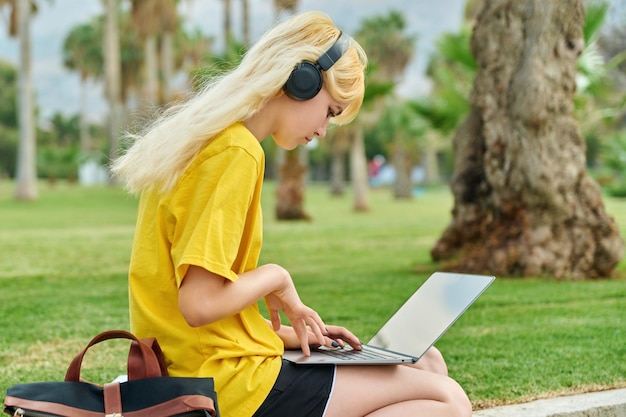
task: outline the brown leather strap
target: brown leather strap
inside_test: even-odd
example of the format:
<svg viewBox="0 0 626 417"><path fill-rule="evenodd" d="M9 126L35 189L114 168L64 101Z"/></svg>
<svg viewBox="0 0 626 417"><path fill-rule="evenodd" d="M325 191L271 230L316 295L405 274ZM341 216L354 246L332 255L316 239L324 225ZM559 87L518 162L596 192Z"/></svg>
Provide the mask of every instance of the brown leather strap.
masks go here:
<svg viewBox="0 0 626 417"><path fill-rule="evenodd" d="M162 403L139 410L124 413L123 417L144 417L167 416L180 415L196 410L204 410L211 416L215 417L217 414L213 399L200 395L188 395L178 397ZM6 410L12 411L18 408L27 409L50 415L81 417L104 417L102 412L91 411L69 406L63 404L46 401L38 401L6 396L5 401Z"/></svg>
<svg viewBox="0 0 626 417"><path fill-rule="evenodd" d="M103 413L81 409L69 406L63 404L46 401L28 400L28 399L5 396L5 411L9 414L20 408L50 414L48 415L81 417L103 417Z"/></svg>
<svg viewBox="0 0 626 417"><path fill-rule="evenodd" d="M94 345L103 341L114 339L129 339L136 342L138 350L133 359L133 370L144 369L143 378L149 378L162 376L161 369L161 365L155 353L150 346L144 343L139 343L139 339L131 333L123 330L112 330L101 333L93 338L89 343L72 361L66 373L65 381L80 381L80 372L83 359L88 349ZM135 371L136 374L141 372Z"/></svg>
<svg viewBox="0 0 626 417"><path fill-rule="evenodd" d="M199 395L189 395L187 396L181 396L171 400L149 407L137 411L125 412L123 417L143 417L166 416L193 415L192 411L204 411L213 417L217 415L214 402L211 398Z"/></svg>
<svg viewBox="0 0 626 417"><path fill-rule="evenodd" d="M120 386L119 382L105 383L103 392L104 396L104 405L105 417L122 417L122 407Z"/></svg>
<svg viewBox="0 0 626 417"><path fill-rule="evenodd" d="M146 371L141 356L141 347L137 344L141 343L148 345L154 353L158 361L160 370L160 376L168 376L168 372L163 353L160 346L155 338L140 338L140 342L134 341L131 344L128 360L127 368L128 372L128 380L136 380L146 378Z"/></svg>

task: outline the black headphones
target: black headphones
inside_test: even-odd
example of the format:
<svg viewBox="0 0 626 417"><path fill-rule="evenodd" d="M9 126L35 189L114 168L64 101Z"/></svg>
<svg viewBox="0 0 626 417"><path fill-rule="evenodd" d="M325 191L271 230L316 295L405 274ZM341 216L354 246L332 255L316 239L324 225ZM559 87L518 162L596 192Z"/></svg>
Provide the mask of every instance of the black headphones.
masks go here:
<svg viewBox="0 0 626 417"><path fill-rule="evenodd" d="M349 45L349 38L340 31L340 36L330 48L315 62L307 61L303 61L295 66L283 88L286 94L293 99L302 101L311 99L317 95L322 87L322 75L321 71L326 71L331 68L334 63L343 56Z"/></svg>

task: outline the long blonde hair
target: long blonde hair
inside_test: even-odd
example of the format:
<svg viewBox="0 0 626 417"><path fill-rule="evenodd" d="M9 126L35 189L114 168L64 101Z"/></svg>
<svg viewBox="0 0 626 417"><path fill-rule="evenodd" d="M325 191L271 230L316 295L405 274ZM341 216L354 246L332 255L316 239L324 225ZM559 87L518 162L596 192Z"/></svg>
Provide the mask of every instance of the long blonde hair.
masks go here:
<svg viewBox="0 0 626 417"><path fill-rule="evenodd" d="M167 110L141 135L126 134L133 143L126 153L114 161L111 166L112 172L125 183L131 194L154 188L161 192L170 191L190 162L215 135L234 123L248 119L262 108L271 98L283 93L282 89L295 65L303 60L316 61L339 37L340 31L326 14L319 12L305 12L291 17L267 31L261 38L245 55L239 66L230 72L211 81L198 93L187 101ZM348 104L342 113L334 119L334 123L345 124L352 120L359 111L364 95L364 72L367 61L364 51L354 40L350 40L350 46L344 54L323 76L324 85L334 99Z"/></svg>

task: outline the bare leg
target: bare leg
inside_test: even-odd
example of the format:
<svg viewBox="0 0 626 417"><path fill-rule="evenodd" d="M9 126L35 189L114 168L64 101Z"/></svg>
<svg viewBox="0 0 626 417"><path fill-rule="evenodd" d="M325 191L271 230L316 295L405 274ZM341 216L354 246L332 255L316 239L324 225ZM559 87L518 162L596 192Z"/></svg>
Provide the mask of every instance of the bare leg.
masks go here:
<svg viewBox="0 0 626 417"><path fill-rule="evenodd" d="M325 417L414 417L418 416L439 417L471 417L472 409L470 401L458 383L444 375L406 366L338 366L333 393Z"/></svg>
<svg viewBox="0 0 626 417"><path fill-rule="evenodd" d="M442 354L441 354L439 350L432 346L420 359L417 363L411 366L415 367L415 368L437 373L447 376L448 372L447 366Z"/></svg>

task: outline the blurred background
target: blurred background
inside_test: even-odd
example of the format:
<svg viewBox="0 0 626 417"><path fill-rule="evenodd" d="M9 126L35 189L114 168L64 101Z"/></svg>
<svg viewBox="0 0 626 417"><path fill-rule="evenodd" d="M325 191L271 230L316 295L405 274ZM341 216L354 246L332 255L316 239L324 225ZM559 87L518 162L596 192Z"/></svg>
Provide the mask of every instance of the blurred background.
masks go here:
<svg viewBox="0 0 626 417"><path fill-rule="evenodd" d="M49 117L57 111L70 114L79 112L79 75L64 68L62 58L63 44L70 31L76 26L87 23L104 12L101 0L45 0L40 2L39 11L32 17L32 31L33 73L42 117ZM297 2L296 10L322 10L329 14L339 26L349 33L354 32L365 17L387 14L392 9L403 13L409 31L419 35L415 47L415 54L408 66L406 77L401 86L407 95L422 94L428 90L428 82L424 74L427 57L433 50L435 38L443 32L458 30L463 17L464 0L447 0L435 2L397 0L387 1L368 0L364 1L352 0L337 2L326 0L316 1L307 0ZM213 40L213 53L223 50L224 0L184 0L179 2L177 11L184 29L192 32L197 30ZM248 0L250 12L249 22L250 40L254 41L272 24L276 16L272 0ZM89 99L88 117L95 121L102 120L107 111L100 80L91 80L94 85L87 94ZM18 61L18 41L9 37L8 27L4 26L0 33L0 58L16 65ZM231 17L233 34L240 39L243 35L242 20L242 1L231 0ZM7 24L8 8L3 9L3 23Z"/></svg>
<svg viewBox="0 0 626 417"><path fill-rule="evenodd" d="M376 0L182 0L178 1L138 0L0 0L0 178L18 178L18 188L31 178L15 196L22 199L37 198L33 177L53 183L59 179L86 185L112 182L105 168L108 160L123 151L118 139L123 130L139 128L153 113L155 108L164 108L196 89L202 80L237 63L242 53L275 21L300 11L315 9L326 11L339 26L366 46L371 60L368 98L379 101L367 115L363 135L362 160L345 156L356 140L340 128L330 133L334 144L316 143L291 158L264 141L268 157L267 178L278 179L285 161L296 161L306 180L330 181L333 194L342 194L347 182L366 183L368 187L392 186L395 197L408 198L422 192L422 186L448 181L453 171L452 136L469 109L469 97L476 68L468 43L482 0L442 0L438 1ZM626 146L624 114L626 26L626 0L585 0L587 46L580 60L576 109L586 143L587 164L595 178L613 195L626 195ZM20 139L18 125L18 83L29 84L34 102L23 104L32 107L32 129L22 134L28 139ZM106 39L118 46L114 53L121 65L117 75L107 71ZM31 4L23 24L28 37L18 34L17 4ZM35 144L18 159L18 142ZM107 32L107 16L114 19L117 33ZM368 203L356 201L357 208ZM400 159L407 169L398 167Z"/></svg>

